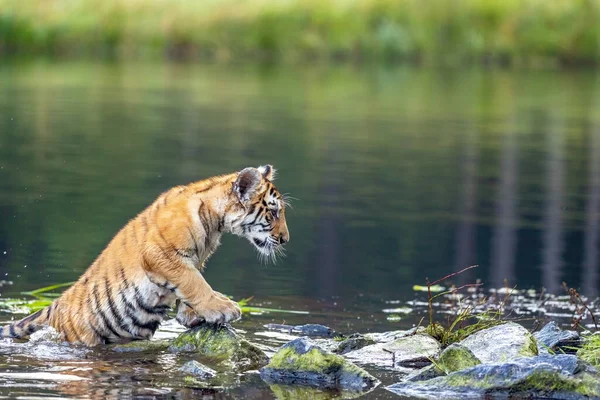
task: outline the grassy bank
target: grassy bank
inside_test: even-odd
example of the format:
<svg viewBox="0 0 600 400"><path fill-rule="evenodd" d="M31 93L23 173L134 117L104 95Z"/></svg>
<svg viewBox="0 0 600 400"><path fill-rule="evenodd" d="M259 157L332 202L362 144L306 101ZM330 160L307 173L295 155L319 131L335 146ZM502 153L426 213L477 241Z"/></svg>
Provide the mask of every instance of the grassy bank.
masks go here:
<svg viewBox="0 0 600 400"><path fill-rule="evenodd" d="M223 60L270 59L292 62L320 59L327 60L410 60L428 63L490 62L497 63L597 63L600 59L600 0L281 0L205 0L42 0L38 1L0 0L0 52L4 54L134 58L151 58L162 57Z"/></svg>

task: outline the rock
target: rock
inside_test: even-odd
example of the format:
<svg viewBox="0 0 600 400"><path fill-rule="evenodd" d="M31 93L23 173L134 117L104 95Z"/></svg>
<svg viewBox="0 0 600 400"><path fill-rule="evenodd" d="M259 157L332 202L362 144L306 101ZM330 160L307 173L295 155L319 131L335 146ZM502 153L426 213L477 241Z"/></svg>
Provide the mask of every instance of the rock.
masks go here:
<svg viewBox="0 0 600 400"><path fill-rule="evenodd" d="M165 350L169 349L170 341L166 340L139 340L137 341L132 341L127 343L110 345L111 350L117 352L121 353L130 352L156 352Z"/></svg>
<svg viewBox="0 0 600 400"><path fill-rule="evenodd" d="M207 357L216 362L225 362L233 364L234 368L239 371L243 371L253 369L257 369L267 364L268 358L264 352L256 346L250 343L238 335L233 328L228 325L217 326L206 324L202 324L181 334L175 338L169 347L170 352L192 352L201 356Z"/></svg>
<svg viewBox="0 0 600 400"><path fill-rule="evenodd" d="M449 373L462 370L468 368L481 364L481 361L465 346L458 344L452 344L445 349L440 355L438 361L436 362L436 366L442 369L444 373L448 374Z"/></svg>
<svg viewBox="0 0 600 400"><path fill-rule="evenodd" d="M272 358L269 364L260 370L260 377L270 384L298 384L323 388L336 388L357 391L367 390L378 384L378 380L359 367L346 360L341 356L327 352L318 346L313 340L303 337L294 340L284 345Z"/></svg>
<svg viewBox="0 0 600 400"><path fill-rule="evenodd" d="M496 396L536 397L570 399L581 399L600 396L600 380L598 375L587 372L579 372L581 367L576 357L572 355L563 355L551 356L546 355L534 357L524 357L504 363L495 363L483 364L460 371L428 380L416 382L405 382L392 385L386 388L394 393L408 397L439 399L479 397L489 394Z"/></svg>
<svg viewBox="0 0 600 400"><path fill-rule="evenodd" d="M333 349L333 352L339 354L345 354L351 351L360 349L366 346L370 345L375 344L375 341L371 338L361 334L356 333L346 338L338 343L337 347Z"/></svg>
<svg viewBox="0 0 600 400"><path fill-rule="evenodd" d="M334 331L330 328L326 326L318 324L311 324L291 326L292 325L274 324L267 324L263 326L269 330L273 330L282 332L290 334L296 334L304 336L315 337L321 337L330 338L335 336Z"/></svg>
<svg viewBox="0 0 600 400"><path fill-rule="evenodd" d="M534 336L538 344L538 351L541 353L548 353L548 351L555 351L559 350L568 353L573 353L577 350L573 350L569 348L580 346L580 337L577 332L568 330L561 330L555 321L552 321L547 324L539 331L534 333Z"/></svg>
<svg viewBox="0 0 600 400"><path fill-rule="evenodd" d="M346 357L361 364L368 364L390 369L398 367L413 368L419 368L431 364L431 359L437 357L441 351L441 346L437 341L428 335L417 334L415 335L402 337L391 342L373 344L345 354Z"/></svg>
<svg viewBox="0 0 600 400"><path fill-rule="evenodd" d="M511 322L485 329L477 332L467 337L459 343L468 349L483 363L508 361L520 357L525 357L538 355L538 349L536 341L529 331L520 325L515 323Z"/></svg>
<svg viewBox="0 0 600 400"><path fill-rule="evenodd" d="M414 371L405 376L403 379L404 382L417 382L431 379L439 376L444 375L444 372L440 370L437 366L432 364L423 368Z"/></svg>
<svg viewBox="0 0 600 400"><path fill-rule="evenodd" d="M210 379L215 377L217 372L206 366L197 361L193 360L189 361L179 368L179 371L192 375L195 377L203 379Z"/></svg>

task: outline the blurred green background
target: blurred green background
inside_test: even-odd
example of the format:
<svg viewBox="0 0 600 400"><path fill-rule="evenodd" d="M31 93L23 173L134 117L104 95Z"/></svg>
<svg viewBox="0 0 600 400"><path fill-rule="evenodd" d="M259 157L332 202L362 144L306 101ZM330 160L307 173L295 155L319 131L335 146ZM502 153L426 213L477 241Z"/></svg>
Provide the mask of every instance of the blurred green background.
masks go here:
<svg viewBox="0 0 600 400"><path fill-rule="evenodd" d="M0 0L0 54L66 56L70 57L202 59L243 62L261 60L294 62L333 61L373 62L406 60L426 64L457 64L466 62L525 65L589 64L598 62L600 54L600 2L596 0L235 0Z"/></svg>

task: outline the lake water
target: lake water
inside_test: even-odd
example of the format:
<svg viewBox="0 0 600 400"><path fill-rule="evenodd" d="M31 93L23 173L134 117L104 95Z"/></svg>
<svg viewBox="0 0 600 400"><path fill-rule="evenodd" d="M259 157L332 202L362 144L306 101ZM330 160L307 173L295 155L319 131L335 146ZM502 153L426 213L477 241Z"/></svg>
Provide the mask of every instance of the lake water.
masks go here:
<svg viewBox="0 0 600 400"><path fill-rule="evenodd" d="M480 265L455 279L460 285L480 278L487 288L512 286L562 293L562 281L595 298L599 289L600 185L600 76L592 72L417 69L413 68L225 66L158 64L17 63L0 65L0 280L13 282L0 287L1 297L18 297L23 291L76 279L124 224L168 187L271 162L278 170L277 186L296 199L287 215L291 238L286 257L275 264L262 264L248 242L228 236L208 264L206 278L213 287L238 299L253 296L253 302L264 306L309 311L311 316L285 315L247 316L241 325L250 330L268 322L321 322L343 331L400 329L412 326L422 315L392 323L382 311L390 302L414 299L413 286L474 264ZM252 383L251 389L268 398L273 393ZM30 370L8 356L5 365ZM57 391L63 395L79 396L86 392ZM55 393L42 387L32 392ZM106 367L93 365L95 373Z"/></svg>

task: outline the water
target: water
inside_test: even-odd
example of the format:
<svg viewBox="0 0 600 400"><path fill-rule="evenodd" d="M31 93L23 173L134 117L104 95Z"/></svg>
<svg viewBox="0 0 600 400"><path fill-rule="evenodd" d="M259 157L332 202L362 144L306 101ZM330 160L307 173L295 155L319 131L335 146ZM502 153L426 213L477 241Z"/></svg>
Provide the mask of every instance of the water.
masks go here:
<svg viewBox="0 0 600 400"><path fill-rule="evenodd" d="M412 326L422 315L391 322L382 310L414 297L413 286L477 263L479 267L454 279L459 285L480 279L489 287L517 286L561 293L563 281L592 297L598 296L600 184L600 81L594 72L450 70L400 68L316 67L307 68L133 64L32 63L0 65L0 280L13 281L0 287L1 297L18 297L21 292L78 278L120 227L171 186L270 162L278 169L277 186L297 199L287 216L291 237L286 257L275 264L261 264L249 243L229 236L208 264L207 279L213 287L238 299L254 295L254 302L269 307L310 311L310 317L284 314L247 316L240 325L251 334L268 322L287 323L322 322L342 331L399 329ZM64 387L82 387L79 380L55 386L14 380L23 393L74 395L131 388L136 395L168 396L171 391L149 379L134 385L137 364L97 354L86 360L44 362L28 354L22 359L3 348L0 366L15 371L38 372L61 367L92 379L78 391L68 392ZM206 395L272 397L272 392L255 376L244 376L231 392L209 389ZM151 374L171 374L171 358L162 354L152 361ZM177 386L174 391L183 398L199 394ZM109 365L121 366L120 379L107 372Z"/></svg>

